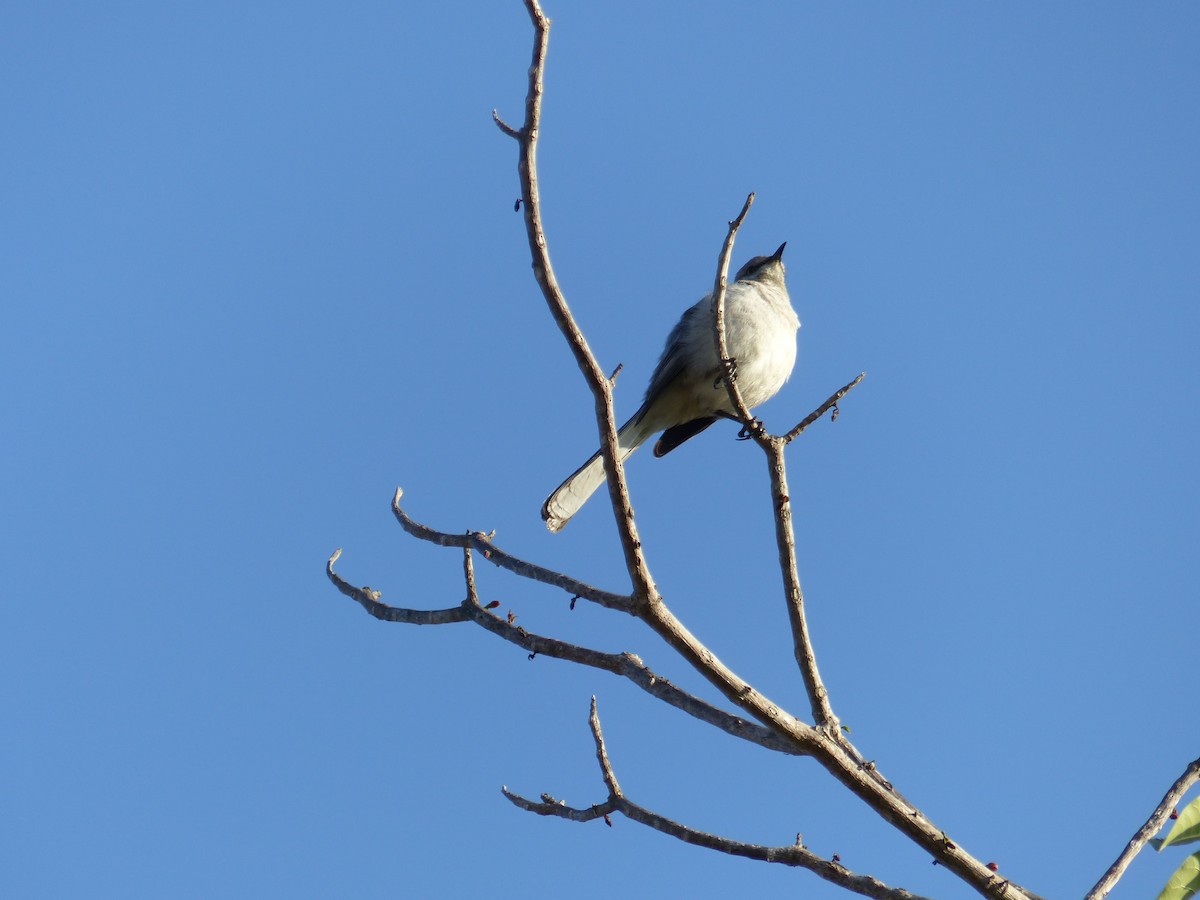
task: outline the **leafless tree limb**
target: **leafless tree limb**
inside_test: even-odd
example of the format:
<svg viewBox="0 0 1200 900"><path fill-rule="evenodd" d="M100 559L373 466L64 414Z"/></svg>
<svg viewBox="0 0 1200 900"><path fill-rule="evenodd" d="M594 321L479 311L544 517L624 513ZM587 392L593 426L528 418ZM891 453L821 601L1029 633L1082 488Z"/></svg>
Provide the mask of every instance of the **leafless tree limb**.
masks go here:
<svg viewBox="0 0 1200 900"><path fill-rule="evenodd" d="M586 808L576 808L568 806L547 793L543 793L541 801L533 801L509 790L506 786L502 786L502 794L518 808L538 815L562 818L577 822L589 822L602 817L606 818L618 808L612 800Z"/></svg>
<svg viewBox="0 0 1200 900"><path fill-rule="evenodd" d="M342 549L338 548L327 561L326 570L327 576L341 592L358 602L369 614L383 621L422 625L434 625L458 623L471 620L463 606L434 610L421 610L396 607L385 604L380 601L381 593L367 586L357 587L346 582L337 575L333 567L342 554Z"/></svg>
<svg viewBox="0 0 1200 900"><path fill-rule="evenodd" d="M811 425L831 409L835 409L835 417L838 402L864 379L867 373L862 372L850 382L842 387L792 429L784 435L782 439L785 444L789 443L797 437Z"/></svg>
<svg viewBox="0 0 1200 900"><path fill-rule="evenodd" d="M1189 763L1182 774L1171 787L1144 825L1136 832L1119 856L1086 896L1084 900L1099 900L1107 895L1121 878L1124 872L1145 845L1162 827L1172 811L1187 791L1200 780L1200 758Z"/></svg>
<svg viewBox="0 0 1200 900"><path fill-rule="evenodd" d="M549 254L542 218L537 170L537 144L540 126L544 71L551 23L536 0L524 0L535 34L533 53L529 71L524 123L520 129L510 127L494 112L494 120L503 132L517 141L520 151L518 164L527 235L536 279L555 321L568 343L593 397L610 499L618 518L618 531L626 566L634 586L633 596L638 605L653 603L659 596L644 555L636 527L622 463L617 448L617 435L611 383L605 376L572 314L555 276Z"/></svg>
<svg viewBox="0 0 1200 900"><path fill-rule="evenodd" d="M415 521L399 505L404 492L398 486L392 502L393 514L407 533L421 540L441 546L456 547L470 547L478 551L488 561L515 574L528 579L560 588L573 596L589 600L605 607L629 613L633 612L632 599L628 596L602 590L566 575L520 559L502 550L492 542L492 536L479 532L469 532L465 534L454 534L438 531Z"/></svg>
<svg viewBox="0 0 1200 900"><path fill-rule="evenodd" d="M747 843L694 829L652 811L630 800L621 789L610 761L598 716L596 698L592 697L589 724L595 741L597 758L609 795L607 801L582 809L573 808L547 794L543 794L541 802L531 801L503 787L504 796L521 809L541 815L558 817L577 822L586 822L603 818L611 824L609 816L618 812L632 820L684 842L736 856L805 869L832 883L864 896L886 900L927 900L904 889L892 887L873 877L856 874L841 864L837 857L827 859L807 849L798 836L795 844L775 847Z"/></svg>
<svg viewBox="0 0 1200 900"><path fill-rule="evenodd" d="M502 132L516 140L520 141L522 137L521 131L507 124L499 115L497 110L493 109L492 114L493 120Z"/></svg>
<svg viewBox="0 0 1200 900"><path fill-rule="evenodd" d="M607 653L534 633L492 613L479 603L474 584L474 575L470 547L464 550L464 566L468 596L459 606L446 609L424 610L397 607L382 603L380 592L367 587L355 587L340 577L332 568L343 551L337 550L327 562L326 573L338 590L355 600L371 615L383 621L422 625L430 625L472 622L529 652L531 656L543 656L565 660L609 672L627 679L655 698L731 735L774 751L792 755L802 755L806 752L803 746L774 731L723 710L680 688L645 665L637 655L630 653Z"/></svg>
<svg viewBox="0 0 1200 900"><path fill-rule="evenodd" d="M397 489L392 506L394 515L406 531L419 539L444 546L476 548L490 561L523 577L560 587L576 596L584 597L607 607L633 613L648 623L663 639L686 659L733 703L769 727L776 726L794 747L798 744L807 751L814 729L789 714L780 706L761 694L725 665L672 614L660 597L655 603L634 609L627 597L602 591L564 575L513 557L495 546L488 535L478 532L455 534L440 532L418 523L406 514L400 506L401 490ZM397 615L366 607L375 616Z"/></svg>
<svg viewBox="0 0 1200 900"><path fill-rule="evenodd" d="M649 625L733 703L769 727L779 727L794 749L797 744L807 750L814 729L789 714L778 705L757 691L723 663L672 614L660 597L655 603L637 608L632 608L628 597L602 591L564 575L518 559L496 548L489 536L478 532L451 534L437 531L412 520L398 504L403 492L398 489L393 501L393 513L407 532L423 540L444 546L472 547L480 551L490 561L523 577L553 585L606 606L635 614Z"/></svg>
<svg viewBox="0 0 1200 900"><path fill-rule="evenodd" d="M794 655L802 675L816 725L849 749L849 744L842 733L817 666L815 655L804 612L804 597L799 577L792 517L792 508L782 439L773 437L759 441L767 455L767 466L775 515L776 540L793 640Z"/></svg>
<svg viewBox="0 0 1200 900"><path fill-rule="evenodd" d="M595 742L597 759L603 779L609 790L610 797L619 797L623 796L608 755L598 715L597 701L594 694L590 701L589 724Z"/></svg>

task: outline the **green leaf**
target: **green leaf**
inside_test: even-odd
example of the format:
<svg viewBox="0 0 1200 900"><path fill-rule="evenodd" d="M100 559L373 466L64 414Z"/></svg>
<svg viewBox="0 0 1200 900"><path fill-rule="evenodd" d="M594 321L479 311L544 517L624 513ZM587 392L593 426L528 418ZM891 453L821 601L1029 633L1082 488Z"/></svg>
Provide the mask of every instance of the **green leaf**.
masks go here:
<svg viewBox="0 0 1200 900"><path fill-rule="evenodd" d="M1157 850L1172 844L1180 844L1200 840L1200 797L1197 797L1181 812L1170 832L1157 848Z"/></svg>
<svg viewBox="0 0 1200 900"><path fill-rule="evenodd" d="M1158 900L1187 900L1200 891L1200 852L1186 858L1181 865L1171 877L1158 897Z"/></svg>

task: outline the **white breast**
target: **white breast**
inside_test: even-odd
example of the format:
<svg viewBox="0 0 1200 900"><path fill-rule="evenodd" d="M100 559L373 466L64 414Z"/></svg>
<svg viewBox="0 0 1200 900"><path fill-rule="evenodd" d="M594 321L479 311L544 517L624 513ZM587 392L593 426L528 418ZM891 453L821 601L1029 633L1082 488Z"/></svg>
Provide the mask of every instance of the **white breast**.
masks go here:
<svg viewBox="0 0 1200 900"><path fill-rule="evenodd" d="M725 308L726 341L730 356L737 361L737 383L748 407L757 406L776 394L789 378L796 359L796 334L800 324L782 282L741 281L728 286ZM640 423L648 433L720 412L733 413L722 378L723 368L718 362L713 332L711 297L706 297L690 308L668 340L668 346L647 392L648 404ZM655 388L655 379L662 377L661 383Z"/></svg>

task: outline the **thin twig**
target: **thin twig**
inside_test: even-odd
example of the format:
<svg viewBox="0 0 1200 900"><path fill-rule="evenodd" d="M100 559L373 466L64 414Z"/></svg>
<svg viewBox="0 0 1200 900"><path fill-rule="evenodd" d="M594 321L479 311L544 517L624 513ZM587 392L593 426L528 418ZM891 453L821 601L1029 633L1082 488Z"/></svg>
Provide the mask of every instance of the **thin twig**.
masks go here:
<svg viewBox="0 0 1200 900"><path fill-rule="evenodd" d="M755 199L755 193L750 192L739 214L728 225L728 231L719 257L717 273L714 284L712 304L714 340L718 359L722 368L722 378L732 407L743 426L748 427L753 419L738 386L736 376L736 361L729 357L725 324L725 310L728 270L735 238Z"/></svg>
<svg viewBox="0 0 1200 900"><path fill-rule="evenodd" d="M614 802L610 801L584 809L572 808L548 794L543 794L541 802L530 800L509 790L506 786L502 786L502 793L512 803L523 810L544 816L553 816L577 822L587 822L610 815L618 808Z"/></svg>
<svg viewBox="0 0 1200 900"><path fill-rule="evenodd" d="M1116 860L1086 896L1084 900L1099 900L1109 893L1144 846L1162 827L1172 811L1187 791L1200 780L1200 758L1189 763L1182 774L1170 788L1159 805L1146 822L1134 835Z"/></svg>
<svg viewBox="0 0 1200 900"><path fill-rule="evenodd" d="M520 808L544 816L553 816L577 822L587 822L619 812L630 819L689 844L751 859L806 869L827 881L863 896L888 900L927 900L921 896L900 888L892 887L873 877L857 874L843 866L837 858L827 859L812 852L798 840L795 844L775 847L746 843L695 829L656 813L630 800L619 787L607 751L598 715L596 700L592 697L589 723L597 748L597 758L609 795L608 800L587 808L574 808L547 794L543 794L541 802L529 800L502 787L503 795Z"/></svg>
<svg viewBox="0 0 1200 900"><path fill-rule="evenodd" d="M866 373L862 372L857 377L834 393L820 406L807 416L791 430L784 435L782 439L785 444L789 443L797 437L811 425L832 408L836 408L839 401L865 378Z"/></svg>
<svg viewBox="0 0 1200 900"><path fill-rule="evenodd" d="M776 541L793 639L793 652L804 681L815 723L861 764L864 760L841 730L819 671L804 611L804 596L799 577L791 503L784 449L786 445L827 412L866 376L861 372L857 377L837 391L784 436L774 436L762 429L751 435L766 454L774 513ZM892 785L881 779L889 791Z"/></svg>
<svg viewBox="0 0 1200 900"><path fill-rule="evenodd" d="M475 604L479 603L472 556L470 546L463 547L463 557L464 577L467 589L467 601Z"/></svg>
<svg viewBox="0 0 1200 900"><path fill-rule="evenodd" d="M497 110L493 109L492 114L493 120L498 127L507 135L519 141L522 136L520 131L507 124L499 115Z"/></svg>
<svg viewBox="0 0 1200 900"><path fill-rule="evenodd" d="M720 728L730 734L775 750L795 755L806 755L809 745L803 738L811 732L811 727L799 722L801 739L789 737L722 710L684 691L647 668L638 656L630 653L606 653L533 633L490 614L483 610L469 612L472 618L488 630L536 655L568 660L623 676L653 696L702 721Z"/></svg>
<svg viewBox="0 0 1200 900"><path fill-rule="evenodd" d="M610 798L619 798L623 795L608 756L598 715L597 702L594 694L590 702L589 724L596 746L597 759L600 766L603 779L609 790Z"/></svg>
<svg viewBox="0 0 1200 900"><path fill-rule="evenodd" d="M470 617L461 606L447 609L429 610L409 609L391 606L380 601L381 593L366 586L360 588L347 583L336 574L333 567L343 551L339 548L330 557L326 566L327 576L341 592L355 600L370 614L380 620L407 624L428 625L450 624L469 621Z"/></svg>
<svg viewBox="0 0 1200 900"><path fill-rule="evenodd" d="M784 450L785 444L781 438L773 437L760 443L767 455L768 469L775 515L776 540L793 640L794 655L803 678L815 723L833 738L849 748L833 710L818 668L804 610L804 597L798 571L791 503Z"/></svg>

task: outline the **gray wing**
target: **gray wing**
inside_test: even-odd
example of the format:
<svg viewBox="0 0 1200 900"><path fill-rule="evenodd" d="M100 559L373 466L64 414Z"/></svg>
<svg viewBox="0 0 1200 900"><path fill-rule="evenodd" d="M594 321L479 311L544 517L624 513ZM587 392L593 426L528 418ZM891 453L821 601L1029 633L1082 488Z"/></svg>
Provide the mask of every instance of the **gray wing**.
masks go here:
<svg viewBox="0 0 1200 900"><path fill-rule="evenodd" d="M665 346L647 387L644 397L644 405L648 405L651 401L665 390L686 368L684 336L694 328L696 317L703 315L707 305L703 300L685 311L668 336Z"/></svg>

